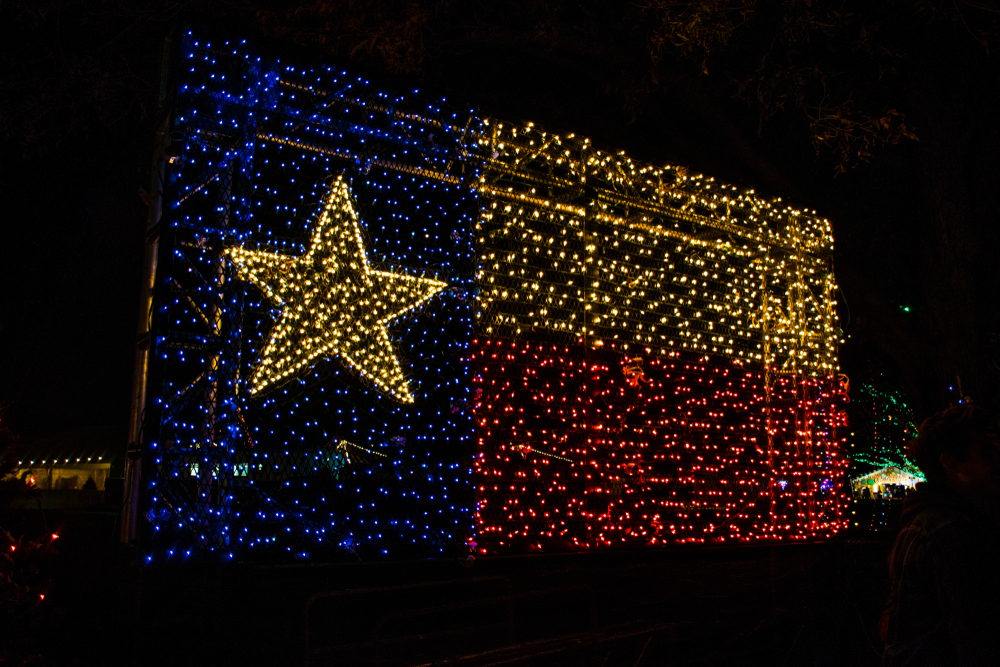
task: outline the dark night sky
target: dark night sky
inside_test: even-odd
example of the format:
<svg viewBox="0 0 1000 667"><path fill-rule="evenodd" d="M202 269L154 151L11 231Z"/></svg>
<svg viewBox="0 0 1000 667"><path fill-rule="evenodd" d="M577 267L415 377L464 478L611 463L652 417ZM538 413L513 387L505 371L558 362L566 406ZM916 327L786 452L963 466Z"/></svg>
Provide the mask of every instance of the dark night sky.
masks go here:
<svg viewBox="0 0 1000 667"><path fill-rule="evenodd" d="M103 142L81 142L77 147L60 151L54 159L21 161L4 169L2 188L5 220L0 258L3 299L0 339L4 396L10 403L12 425L29 437L43 431L65 430L85 425L122 423L127 411L138 298L144 206L137 196L136 146L126 138L112 134Z"/></svg>
<svg viewBox="0 0 1000 667"><path fill-rule="evenodd" d="M128 9L87 14L87 21L54 23L53 15L36 16L30 3L13 3L0 9L8 13L0 62L13 74L0 81L0 202L0 401L7 403L9 425L25 437L96 424L110 426L125 440L146 211L137 190L147 186L158 61L169 21L133 21ZM435 54L420 75L385 75L376 61L342 62L402 87L419 86L495 115L589 136L601 147L623 149L639 159L680 164L768 195L780 195L835 221L837 274L848 304L841 304L841 320L851 338L843 352L847 372L883 366L925 409L942 400L945 376L936 365L918 366L941 341L926 334L927 304L932 302L922 278L932 271L945 276L951 270L927 255L933 215L925 199L934 181L920 166L934 148L929 138L888 147L867 164L834 179L830 158L816 155L804 137L804 122L790 114L776 117L758 137L756 113L717 80L696 75L655 89L644 98L643 114L633 120L620 95L607 91L615 68L568 39L547 50L538 44L470 39L461 47ZM987 124L997 88L992 63L970 73L952 116L923 115L924 130L951 123L976 137L953 152L978 247L997 242L990 206L995 203L996 161L986 157L997 143L997 131ZM975 48L944 56L935 80L947 79L948 68L968 71ZM981 277L977 276L974 297L982 312L992 311ZM11 33L27 11L34 22ZM994 321L979 318L984 341ZM95 84L104 74L122 85ZM950 41L927 46L946 53ZM913 316L902 315L901 304L913 305ZM857 98L869 94L859 83ZM980 366L993 359L979 355Z"/></svg>

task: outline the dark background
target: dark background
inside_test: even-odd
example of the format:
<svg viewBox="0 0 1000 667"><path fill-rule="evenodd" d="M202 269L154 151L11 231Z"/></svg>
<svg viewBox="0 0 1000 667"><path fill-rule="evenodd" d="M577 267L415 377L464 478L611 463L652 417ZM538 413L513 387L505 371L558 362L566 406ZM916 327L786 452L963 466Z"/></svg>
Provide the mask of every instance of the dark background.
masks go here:
<svg viewBox="0 0 1000 667"><path fill-rule="evenodd" d="M146 213L139 188L148 188L164 37L184 25L256 41L262 50L297 59L341 64L403 90L417 87L488 114L589 136L601 149L622 149L639 160L677 164L820 213L834 221L844 371L856 382L873 381L902 392L920 418L966 395L993 409L1000 395L997 306L998 91L995 56L998 12L978 1L857 1L648 0L643 3L537 0L306 1L0 0L0 401L3 423L24 439L98 425L125 447ZM455 562L260 570L137 570L130 554L96 542L116 535L116 514L105 514L33 516L44 525L6 525L15 533L58 531L60 552L50 622L32 622L39 646L62 646L56 664L115 664L126 654L142 656L132 664L294 664L312 645L298 634L311 595L357 587L502 575L516 583L515 594L583 584L593 588L599 632L577 648L594 664L664 664L879 664L875 626L887 593L885 559L893 532L865 536L861 527L823 545L770 547L723 553L648 552L585 562L556 558L484 561L469 569ZM317 627L336 628L359 608L331 606ZM103 641L88 659L69 657L96 637ZM868 515L898 515L898 508L872 507ZM540 653L536 664L558 664Z"/></svg>
<svg viewBox="0 0 1000 667"><path fill-rule="evenodd" d="M991 408L999 396L996 229L998 163L996 59L990 55L1000 13L974 2L674 2L627 3L534 1L396 2L318 0L295 3L238 2L2 0L0 4L0 389L5 423L24 438L100 424L125 443L146 209L138 190L148 187L163 38L182 25L255 40L263 51L342 64L401 89L419 89L502 118L529 120L556 132L576 132L643 161L678 164L820 213L834 222L844 371L854 379L876 378L903 393L920 418L966 395Z"/></svg>

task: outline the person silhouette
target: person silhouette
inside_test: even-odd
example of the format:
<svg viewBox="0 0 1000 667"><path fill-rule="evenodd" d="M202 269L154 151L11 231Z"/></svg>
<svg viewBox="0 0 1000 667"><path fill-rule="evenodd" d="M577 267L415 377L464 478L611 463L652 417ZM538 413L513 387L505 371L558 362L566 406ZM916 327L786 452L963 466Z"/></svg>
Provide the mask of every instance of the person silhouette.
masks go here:
<svg viewBox="0 0 1000 667"><path fill-rule="evenodd" d="M885 642L883 661L885 667L935 665L973 666L1000 665L1000 578L997 567L1000 545L998 526L1000 502L1000 452L996 425L980 407L961 404L933 415L920 425L917 437L907 445L908 453L927 478L904 501L901 519L902 527L889 556L891 591L880 624L880 634Z"/></svg>

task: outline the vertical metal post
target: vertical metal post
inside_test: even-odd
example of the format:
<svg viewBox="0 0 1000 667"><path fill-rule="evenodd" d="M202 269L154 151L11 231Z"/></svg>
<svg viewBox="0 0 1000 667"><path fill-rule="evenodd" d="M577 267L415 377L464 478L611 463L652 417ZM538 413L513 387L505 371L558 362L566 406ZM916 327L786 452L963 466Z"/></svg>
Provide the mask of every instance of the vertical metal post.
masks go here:
<svg viewBox="0 0 1000 667"><path fill-rule="evenodd" d="M776 511L774 441L773 407L772 385L774 381L774 373L771 346L771 339L770 296L768 290L768 276L770 257L769 249L761 262L761 329L763 337L764 384L765 398L765 423L767 442L767 448L769 515L770 524L774 526Z"/></svg>
<svg viewBox="0 0 1000 667"><path fill-rule="evenodd" d="M220 457L218 447L229 448L229 439L218 432L220 419L221 403L219 393L223 354L219 347L209 359L206 371L208 377L203 406L204 423L202 430L202 441L197 445L202 451L198 490L206 515L220 517L225 510L225 481L230 469L220 466ZM223 332L223 308L221 302L225 280L225 256L222 248L213 262L212 274L205 277L210 280L214 293L206 313L211 334L221 343ZM233 159L226 166L226 174L220 194L221 229L227 229L229 225L233 198L233 186L236 170Z"/></svg>
<svg viewBox="0 0 1000 667"><path fill-rule="evenodd" d="M145 409L150 350L153 345L151 334L153 300L157 269L159 229L163 208L163 192L166 173L166 149L170 142L169 131L172 116L168 114L157 129L152 163L149 195L150 199L146 228L146 242L143 275L142 279L129 424L129 441L126 458L120 540L125 543L132 543L136 538L143 451L143 414ZM168 37L164 44L159 103L161 110L167 98L167 80L169 63L172 55L172 39Z"/></svg>

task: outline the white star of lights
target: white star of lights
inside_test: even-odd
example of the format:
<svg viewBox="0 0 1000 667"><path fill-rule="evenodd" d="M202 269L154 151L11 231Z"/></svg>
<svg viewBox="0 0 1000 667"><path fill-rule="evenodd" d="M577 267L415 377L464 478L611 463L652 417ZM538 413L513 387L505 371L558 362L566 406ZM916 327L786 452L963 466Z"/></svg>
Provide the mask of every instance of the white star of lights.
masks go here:
<svg viewBox="0 0 1000 667"><path fill-rule="evenodd" d="M339 176L330 190L306 253L297 257L233 247L226 251L237 268L240 278L257 286L282 310L250 380L250 394L259 393L313 366L317 359L339 355L346 363L371 380L383 391L404 402L414 402L386 329L391 320L416 307L447 287L446 283L430 279L374 270L369 265L348 185Z"/></svg>

